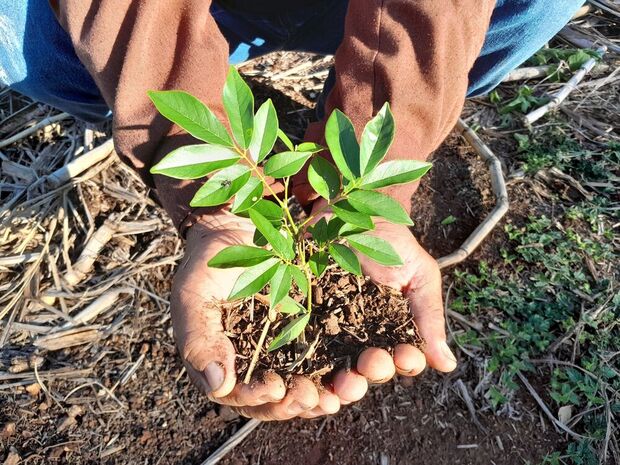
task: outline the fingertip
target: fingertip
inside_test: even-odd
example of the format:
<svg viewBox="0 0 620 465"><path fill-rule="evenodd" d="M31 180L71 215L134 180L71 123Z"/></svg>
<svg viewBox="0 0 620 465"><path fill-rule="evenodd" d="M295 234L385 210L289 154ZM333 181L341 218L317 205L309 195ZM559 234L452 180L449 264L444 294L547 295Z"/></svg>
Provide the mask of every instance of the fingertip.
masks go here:
<svg viewBox="0 0 620 465"><path fill-rule="evenodd" d="M406 376L415 376L422 372L426 366L426 359L423 353L417 348L410 344L399 344L395 347L393 359L399 374Z"/></svg>
<svg viewBox="0 0 620 465"><path fill-rule="evenodd" d="M208 385L211 389L210 393L212 397L217 398L225 397L231 393L235 387L236 383L236 375L234 369L231 369L218 362L210 362L205 369L203 373Z"/></svg>
<svg viewBox="0 0 620 465"><path fill-rule="evenodd" d="M334 391L337 396L342 400L346 402L354 402L359 400L366 394L368 387L368 383L365 377L354 371L350 371L340 370L335 376L333 381Z"/></svg>
<svg viewBox="0 0 620 465"><path fill-rule="evenodd" d="M433 343L429 343L424 353L424 354L429 365L436 370L442 372L447 373L452 371L456 368L457 364L456 358L445 341L437 341Z"/></svg>
<svg viewBox="0 0 620 465"><path fill-rule="evenodd" d="M389 353L385 350L380 348L373 347L365 350L360 354L357 363L357 369L360 374L365 377L371 382L376 383L382 383L391 379L395 373L395 368L393 360Z"/></svg>
<svg viewBox="0 0 620 465"><path fill-rule="evenodd" d="M340 408L340 401L339 397L335 394L328 391L324 391L319 394L319 405L312 411L318 411L319 408L324 414L334 414L338 412Z"/></svg>

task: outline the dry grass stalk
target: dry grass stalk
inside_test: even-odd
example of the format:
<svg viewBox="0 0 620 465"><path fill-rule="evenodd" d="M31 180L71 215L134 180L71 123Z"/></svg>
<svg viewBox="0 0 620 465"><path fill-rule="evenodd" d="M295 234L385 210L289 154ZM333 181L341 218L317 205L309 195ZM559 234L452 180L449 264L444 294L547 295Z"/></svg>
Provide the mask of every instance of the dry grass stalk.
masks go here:
<svg viewBox="0 0 620 465"><path fill-rule="evenodd" d="M546 104L524 116L524 123L529 126L540 119L546 114L560 105L580 83L589 71L590 72L597 62L597 58L592 57L588 60L562 88L558 92L551 96L551 100ZM604 55L607 49L606 47L601 47L596 50L601 56Z"/></svg>
<svg viewBox="0 0 620 465"><path fill-rule="evenodd" d="M54 333L36 338L32 344L37 347L51 351L59 350L67 348L81 345L97 341L103 336L100 325L93 325L93 326L74 328L63 331L58 331Z"/></svg>
<svg viewBox="0 0 620 465"><path fill-rule="evenodd" d="M261 424L261 421L255 419L251 419L246 423L235 433L219 448L204 461L201 465L215 465L228 453L244 440L255 428Z"/></svg>
<svg viewBox="0 0 620 465"><path fill-rule="evenodd" d="M445 268L456 264L467 258L481 243L488 235L506 213L509 207L508 195L500 161L490 149L468 125L460 118L457 123L456 128L481 157L484 160L490 171L492 189L497 201L496 205L489 215L485 219L470 235L456 251L437 260L440 268Z"/></svg>
<svg viewBox="0 0 620 465"><path fill-rule="evenodd" d="M44 119L38 123L31 127L23 130L13 136L6 139L0 142L0 149L8 146L16 142L33 134L42 129L45 130L49 126L56 124L60 121L65 120L71 118L70 114L65 113L61 113Z"/></svg>

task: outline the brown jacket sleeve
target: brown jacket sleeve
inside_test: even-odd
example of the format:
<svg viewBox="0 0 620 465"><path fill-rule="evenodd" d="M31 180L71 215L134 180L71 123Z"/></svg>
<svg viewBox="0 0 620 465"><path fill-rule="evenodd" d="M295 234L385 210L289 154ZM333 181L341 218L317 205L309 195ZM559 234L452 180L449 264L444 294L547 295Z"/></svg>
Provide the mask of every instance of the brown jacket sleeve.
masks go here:
<svg viewBox="0 0 620 465"><path fill-rule="evenodd" d="M453 127L462 109L468 84L468 74L482 47L495 0L350 0L345 24L344 39L335 56L336 83L326 102L326 116L337 107L351 118L359 137L366 122L372 118L386 101L390 102L396 123L396 136L387 159L425 159L437 148ZM387 188L388 193L398 199L409 212L411 205L411 194L417 189L417 184ZM316 197L303 175L296 180L295 193L304 205ZM318 142L322 141L325 122L311 124L305 138Z"/></svg>
<svg viewBox="0 0 620 465"><path fill-rule="evenodd" d="M158 175L150 176L149 169L166 154L180 145L191 143L191 136L174 134L176 127L159 115L147 95L147 90L182 89L200 98L223 120L224 111L220 100L228 66L228 46L209 11L210 0L59 0L55 6L61 23L71 36L78 56L93 77L109 107L113 110L113 125L115 146L120 156L141 175L145 182L156 189L159 199L178 228L190 213L189 202L198 186L197 182L184 182Z"/></svg>

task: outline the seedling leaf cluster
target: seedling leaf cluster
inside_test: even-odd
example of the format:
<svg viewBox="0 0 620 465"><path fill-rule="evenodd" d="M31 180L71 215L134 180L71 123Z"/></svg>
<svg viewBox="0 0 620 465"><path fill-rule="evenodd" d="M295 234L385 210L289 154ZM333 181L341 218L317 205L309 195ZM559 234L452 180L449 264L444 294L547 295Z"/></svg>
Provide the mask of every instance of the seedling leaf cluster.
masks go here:
<svg viewBox="0 0 620 465"><path fill-rule="evenodd" d="M389 243L369 233L374 229L373 217L381 217L396 224L411 225L410 217L399 203L377 189L418 180L430 169L432 164L413 160L383 161L394 138L394 119L387 102L366 126L358 142L351 120L339 110L334 110L326 122L325 137L327 148L309 141L294 145L280 128L276 111L271 100L267 100L254 113L254 95L235 68L231 66L223 92L223 102L230 130L197 98L183 91L153 91L148 94L162 115L204 143L179 147L167 155L151 169L151 173L184 180L208 177L190 202L191 207L209 207L228 204L232 213L250 219L256 228L253 245L235 245L223 249L209 261L208 266L216 268L245 267L234 286L228 299L243 299L258 293L269 285L269 321L275 321L279 314L290 320L269 345L269 350L275 350L299 337L309 322L312 309L313 276L320 279L332 260L346 272L361 275L361 266L356 251L385 266L401 266L402 260ZM325 200L324 207L307 217L296 221L289 207L291 178L307 166L308 183ZM284 187L283 193L277 195L267 178L279 179ZM296 287L305 300L304 306L290 296ZM278 138L287 150L273 153ZM319 154L329 149L333 162Z"/></svg>

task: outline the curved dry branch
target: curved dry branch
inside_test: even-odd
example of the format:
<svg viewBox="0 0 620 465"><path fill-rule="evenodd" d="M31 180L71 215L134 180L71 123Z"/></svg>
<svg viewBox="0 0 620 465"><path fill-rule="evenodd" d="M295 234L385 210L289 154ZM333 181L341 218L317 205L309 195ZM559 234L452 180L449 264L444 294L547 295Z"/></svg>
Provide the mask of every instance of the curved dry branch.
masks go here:
<svg viewBox="0 0 620 465"><path fill-rule="evenodd" d="M551 100L546 104L524 116L524 123L529 126L541 118L550 111L560 106L562 103L579 84L587 74L596 65L598 58L592 57L583 64L583 65L563 87L556 93L550 96ZM604 46L597 49L597 53L602 57L608 49Z"/></svg>
<svg viewBox="0 0 620 465"><path fill-rule="evenodd" d="M485 219L470 235L457 250L446 256L442 257L437 260L440 268L445 268L457 264L465 259L478 247L508 210L509 206L508 195L500 161L490 149L466 123L460 118L455 126L463 136L482 158L490 170L492 189L497 201L496 205L489 215Z"/></svg>

